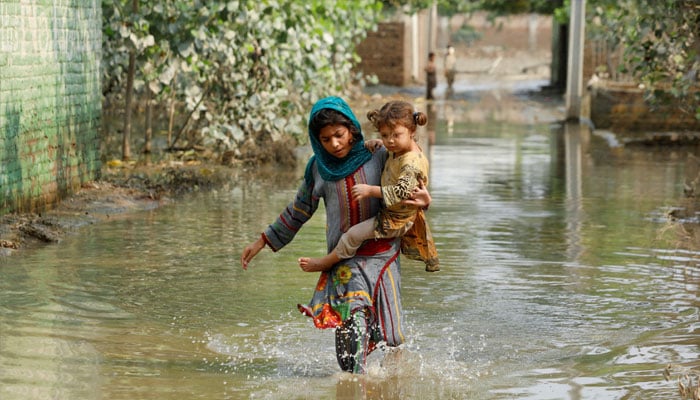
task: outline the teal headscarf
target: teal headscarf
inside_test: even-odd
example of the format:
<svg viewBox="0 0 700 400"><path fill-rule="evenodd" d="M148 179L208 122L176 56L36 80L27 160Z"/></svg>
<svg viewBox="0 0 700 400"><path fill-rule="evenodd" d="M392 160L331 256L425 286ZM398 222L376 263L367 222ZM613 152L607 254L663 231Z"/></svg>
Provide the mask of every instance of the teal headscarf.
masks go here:
<svg viewBox="0 0 700 400"><path fill-rule="evenodd" d="M339 97L326 97L316 102L312 108L309 118L309 135L310 141L314 155L308 162L305 173L305 177L309 182L311 179L311 166L315 160L319 172L322 178L327 181L336 181L344 178L353 172L370 159L372 155L364 146L364 139L361 132L361 126L347 103ZM347 117L357 128L359 133L359 140L356 141L347 156L343 158L338 158L328 153L323 147L318 138L318 132L313 132L311 128L311 122L316 114L323 109L332 109L341 113Z"/></svg>

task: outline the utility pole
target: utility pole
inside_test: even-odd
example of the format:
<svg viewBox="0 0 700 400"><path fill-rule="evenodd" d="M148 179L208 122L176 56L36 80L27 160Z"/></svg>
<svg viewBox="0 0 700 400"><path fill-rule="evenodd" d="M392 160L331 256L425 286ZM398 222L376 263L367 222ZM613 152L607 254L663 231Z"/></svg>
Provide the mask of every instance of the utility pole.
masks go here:
<svg viewBox="0 0 700 400"><path fill-rule="evenodd" d="M428 44L427 48L429 53L435 51L437 43L437 37L438 25L437 20L438 16L437 9L437 2L438 1L434 0L430 8L428 18Z"/></svg>
<svg viewBox="0 0 700 400"><path fill-rule="evenodd" d="M583 57L585 22L585 0L571 0L569 32L568 65L567 71L566 104L566 120L579 120L581 116L581 101L583 94Z"/></svg>

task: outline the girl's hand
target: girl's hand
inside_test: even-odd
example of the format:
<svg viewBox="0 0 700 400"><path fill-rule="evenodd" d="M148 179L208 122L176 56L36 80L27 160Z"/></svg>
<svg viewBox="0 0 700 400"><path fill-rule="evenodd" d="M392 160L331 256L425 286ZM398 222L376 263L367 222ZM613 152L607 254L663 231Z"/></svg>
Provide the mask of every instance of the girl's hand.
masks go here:
<svg viewBox="0 0 700 400"><path fill-rule="evenodd" d="M247 271L248 264L265 246L265 242L261 236L259 239L245 247L241 256L241 264L243 269Z"/></svg>
<svg viewBox="0 0 700 400"><path fill-rule="evenodd" d="M409 205L427 209L430 204L432 200L429 192L425 187L423 182L420 180L418 185L414 190L410 199L403 200L402 203Z"/></svg>
<svg viewBox="0 0 700 400"><path fill-rule="evenodd" d="M352 187L351 192L352 196L354 200L358 201L364 198L371 197L372 195L371 190L372 186L371 185L363 184L357 184Z"/></svg>
<svg viewBox="0 0 700 400"><path fill-rule="evenodd" d="M373 153L374 153L374 151L383 146L383 142L379 139L369 139L364 142L364 144L366 149Z"/></svg>

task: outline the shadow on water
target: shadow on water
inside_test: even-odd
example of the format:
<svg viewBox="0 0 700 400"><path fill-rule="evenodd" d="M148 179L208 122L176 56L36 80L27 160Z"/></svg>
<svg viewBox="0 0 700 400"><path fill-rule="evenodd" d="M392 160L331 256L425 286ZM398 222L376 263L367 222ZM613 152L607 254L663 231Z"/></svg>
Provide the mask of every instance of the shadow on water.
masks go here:
<svg viewBox="0 0 700 400"><path fill-rule="evenodd" d="M667 364L698 368L699 254L677 250L672 239L663 234L663 211L682 196L684 159L671 151L613 148L602 138L577 125L560 125L560 100L486 92L469 100L435 101L427 111L435 120L423 131L431 161L431 192L434 202L427 214L440 252L443 271L428 275L417 262L401 261L407 343L398 352L376 351L370 358L369 373L361 378L338 372L331 332L313 329L311 322L296 311L296 303L308 301L317 277L298 271L296 258L323 254L325 223L321 213L310 220L293 243L278 253L262 252L247 272L239 267L240 252L293 198L299 179L254 180L223 190L192 195L187 200L130 218L84 228L59 246L47 247L0 267L0 397L4 399L46 398L271 399L412 399L435 398L504 399L676 399L676 383L664 381L662 373Z"/></svg>

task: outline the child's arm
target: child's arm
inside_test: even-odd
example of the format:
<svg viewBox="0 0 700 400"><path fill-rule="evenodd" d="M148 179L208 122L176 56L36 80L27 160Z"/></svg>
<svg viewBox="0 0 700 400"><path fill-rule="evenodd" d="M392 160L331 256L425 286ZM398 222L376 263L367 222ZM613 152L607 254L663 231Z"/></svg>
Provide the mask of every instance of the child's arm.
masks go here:
<svg viewBox="0 0 700 400"><path fill-rule="evenodd" d="M355 184L351 190L352 196L354 200L358 201L365 198L382 198L381 186L376 186L364 184Z"/></svg>
<svg viewBox="0 0 700 400"><path fill-rule="evenodd" d="M407 164L402 167L401 173L395 185L384 186L380 187L381 195L387 207L391 206L412 198L415 190L424 179L422 172L411 165Z"/></svg>
<svg viewBox="0 0 700 400"><path fill-rule="evenodd" d="M276 220L265 228L261 235L255 241L244 248L241 257L241 264L243 269L247 269L252 259L266 246L275 252L279 250L292 241L299 230L313 215L318 208L320 201L320 197L314 194L315 181L311 173L308 178L306 176L300 185L294 198L288 205L279 215Z"/></svg>
<svg viewBox="0 0 700 400"><path fill-rule="evenodd" d="M403 201L407 204L423 207L424 203L430 204L430 195L424 188L421 181L417 179L412 175L403 175L397 184L383 187L364 184L358 184L352 187L351 192L354 200L360 200L364 198L383 198L387 206L395 204ZM415 195L417 191L420 196L416 202Z"/></svg>
<svg viewBox="0 0 700 400"><path fill-rule="evenodd" d="M427 210L432 200L429 192L425 186L423 181L419 180L418 185L413 191L411 197L402 201L403 204L424 209Z"/></svg>

